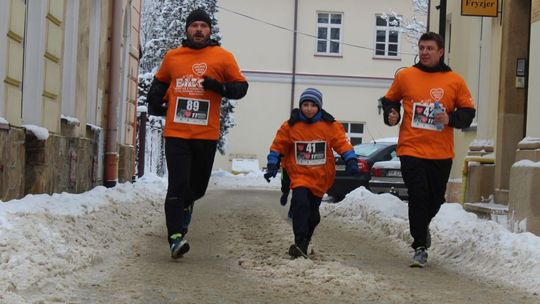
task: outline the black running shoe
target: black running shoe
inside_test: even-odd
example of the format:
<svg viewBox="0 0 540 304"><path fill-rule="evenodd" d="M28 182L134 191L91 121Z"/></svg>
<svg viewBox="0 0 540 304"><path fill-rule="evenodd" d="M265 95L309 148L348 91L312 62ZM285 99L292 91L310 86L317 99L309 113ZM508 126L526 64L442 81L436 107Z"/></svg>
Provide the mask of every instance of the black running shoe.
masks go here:
<svg viewBox="0 0 540 304"><path fill-rule="evenodd" d="M293 243L290 247L288 252L291 257L291 258L295 259L299 257L303 257L307 259L309 258L306 252L301 249L298 245L294 244Z"/></svg>

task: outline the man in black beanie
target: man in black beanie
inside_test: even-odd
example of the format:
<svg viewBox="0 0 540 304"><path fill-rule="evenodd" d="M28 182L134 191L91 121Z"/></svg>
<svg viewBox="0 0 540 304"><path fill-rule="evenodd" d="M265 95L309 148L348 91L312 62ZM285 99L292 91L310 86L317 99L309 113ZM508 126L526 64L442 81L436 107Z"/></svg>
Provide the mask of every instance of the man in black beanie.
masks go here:
<svg viewBox="0 0 540 304"><path fill-rule="evenodd" d="M168 51L165 55L152 83L147 96L149 115L166 116L164 131L165 146L168 174L168 187L165 202L165 213L171 256L174 260L181 257L191 249L185 237L188 230L195 201L204 196L211 173L220 132L220 106L222 98L239 99L247 94L248 84L241 72L233 55L221 47L217 41L210 38L212 29L210 16L203 9L196 9L190 13L186 20L186 38L182 42L182 46Z"/></svg>
<svg viewBox="0 0 540 304"><path fill-rule="evenodd" d="M193 21L202 21L206 23L211 29L212 25L212 24L210 16L204 10L199 8L200 9L196 9L189 14L186 20L186 31Z"/></svg>

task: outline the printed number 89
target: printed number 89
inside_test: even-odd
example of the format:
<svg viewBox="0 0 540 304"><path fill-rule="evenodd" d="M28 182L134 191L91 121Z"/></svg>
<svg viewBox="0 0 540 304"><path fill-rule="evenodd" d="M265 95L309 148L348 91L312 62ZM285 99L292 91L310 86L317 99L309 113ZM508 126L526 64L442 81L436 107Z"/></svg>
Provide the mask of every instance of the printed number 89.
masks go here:
<svg viewBox="0 0 540 304"><path fill-rule="evenodd" d="M199 109L199 102L197 101L192 100L188 100L186 107L187 110L192 111L198 111Z"/></svg>

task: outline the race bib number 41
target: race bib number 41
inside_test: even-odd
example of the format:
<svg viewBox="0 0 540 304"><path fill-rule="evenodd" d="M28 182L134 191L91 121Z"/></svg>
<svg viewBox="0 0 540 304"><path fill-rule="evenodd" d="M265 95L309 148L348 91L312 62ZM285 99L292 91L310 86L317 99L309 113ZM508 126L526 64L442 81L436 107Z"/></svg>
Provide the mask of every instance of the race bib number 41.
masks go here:
<svg viewBox="0 0 540 304"><path fill-rule="evenodd" d="M322 165L326 163L326 141L310 141L308 142L295 142L295 148L296 164L301 165L309 166L316 165Z"/></svg>
<svg viewBox="0 0 540 304"><path fill-rule="evenodd" d="M434 123L434 115L435 117L434 108L434 103L426 104L428 103L413 103L412 124L411 122L412 127L431 130L440 131ZM443 109L444 111L444 106Z"/></svg>
<svg viewBox="0 0 540 304"><path fill-rule="evenodd" d="M208 100L191 99L179 97L178 96L176 105L174 121L175 123L179 123L199 125L208 125L208 118L210 107L210 101Z"/></svg>

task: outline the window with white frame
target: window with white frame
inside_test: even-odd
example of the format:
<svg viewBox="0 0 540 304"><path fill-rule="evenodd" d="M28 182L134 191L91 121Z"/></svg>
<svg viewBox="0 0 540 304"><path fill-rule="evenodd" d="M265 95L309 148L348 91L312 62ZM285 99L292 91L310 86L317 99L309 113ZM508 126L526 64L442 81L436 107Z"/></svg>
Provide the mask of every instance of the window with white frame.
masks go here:
<svg viewBox="0 0 540 304"><path fill-rule="evenodd" d="M359 144L363 142L364 130L364 123L358 122L342 122L342 124L345 130L346 134L350 141L352 145L354 145Z"/></svg>
<svg viewBox="0 0 540 304"><path fill-rule="evenodd" d="M319 12L317 15L317 41L316 52L317 54L332 55L340 55L341 53L342 22L342 13L326 12Z"/></svg>
<svg viewBox="0 0 540 304"><path fill-rule="evenodd" d="M394 16L390 16L376 15L376 20L375 47L374 56L384 58L399 58L400 56L399 49L400 51L400 30L399 32L400 21Z"/></svg>

